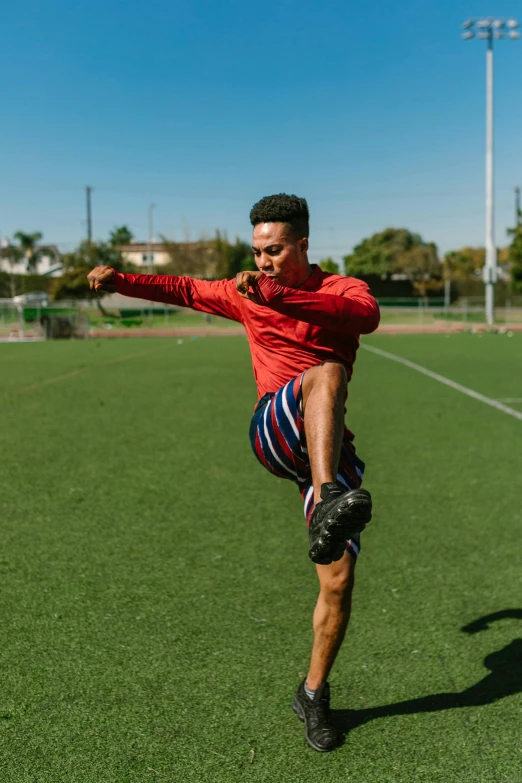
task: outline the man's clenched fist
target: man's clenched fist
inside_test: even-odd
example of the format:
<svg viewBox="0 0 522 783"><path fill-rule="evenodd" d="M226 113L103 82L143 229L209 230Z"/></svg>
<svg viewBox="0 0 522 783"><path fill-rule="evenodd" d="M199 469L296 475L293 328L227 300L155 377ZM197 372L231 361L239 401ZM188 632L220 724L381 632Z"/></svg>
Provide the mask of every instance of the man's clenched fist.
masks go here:
<svg viewBox="0 0 522 783"><path fill-rule="evenodd" d="M236 287L239 294L244 298L248 298L255 302L256 300L255 296L251 293L249 293L249 287L254 286L258 279L262 273L258 271L241 271L236 276Z"/></svg>
<svg viewBox="0 0 522 783"><path fill-rule="evenodd" d="M97 292L102 291L112 293L116 291L116 286L114 282L114 271L111 266L101 265L95 267L87 276L91 290Z"/></svg>

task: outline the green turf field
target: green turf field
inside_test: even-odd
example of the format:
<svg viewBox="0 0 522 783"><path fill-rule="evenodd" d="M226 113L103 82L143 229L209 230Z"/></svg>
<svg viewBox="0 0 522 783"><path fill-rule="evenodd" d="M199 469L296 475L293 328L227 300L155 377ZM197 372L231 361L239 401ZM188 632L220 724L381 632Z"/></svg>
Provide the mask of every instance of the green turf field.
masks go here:
<svg viewBox="0 0 522 783"><path fill-rule="evenodd" d="M247 432L255 395L246 340L241 337L189 340L151 339L0 345L1 454L1 602L0 780L4 783L140 783L144 781L200 782L333 783L518 783L522 778L520 731L522 679L521 455L522 422L381 356L361 350L348 404L348 421L367 466L367 487L374 493L375 518L364 536L352 626L331 679L337 719L346 732L345 745L332 754L317 754L305 745L302 728L288 705L308 662L316 587L299 496L293 485L266 474L250 453ZM490 397L517 400L511 407L522 412L522 335L374 336L364 342L407 358ZM490 626L474 633L462 631L469 625L492 613Z"/></svg>

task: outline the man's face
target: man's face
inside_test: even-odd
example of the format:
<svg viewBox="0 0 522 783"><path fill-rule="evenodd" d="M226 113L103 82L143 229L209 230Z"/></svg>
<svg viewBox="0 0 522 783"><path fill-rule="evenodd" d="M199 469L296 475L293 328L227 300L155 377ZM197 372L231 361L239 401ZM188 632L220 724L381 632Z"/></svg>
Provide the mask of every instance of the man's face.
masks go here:
<svg viewBox="0 0 522 783"><path fill-rule="evenodd" d="M290 225L282 222L262 223L255 226L253 232L252 247L257 268L262 272L279 284L289 287L296 287L302 284L310 274L310 268L307 257L308 243L308 238L297 238Z"/></svg>

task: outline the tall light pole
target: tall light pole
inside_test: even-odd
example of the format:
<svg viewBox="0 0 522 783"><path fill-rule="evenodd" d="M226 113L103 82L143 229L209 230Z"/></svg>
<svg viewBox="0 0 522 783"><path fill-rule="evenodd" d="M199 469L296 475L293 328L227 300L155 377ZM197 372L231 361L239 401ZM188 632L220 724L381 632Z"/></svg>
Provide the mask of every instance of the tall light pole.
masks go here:
<svg viewBox="0 0 522 783"><path fill-rule="evenodd" d="M494 286L497 280L497 263L494 230L494 195L493 190L494 180L493 136L493 39L503 39L507 28L507 36L512 39L516 39L521 36L516 30L519 26L518 20L512 19L484 18L475 20L470 18L462 26L464 30L461 37L466 40L476 37L487 41L486 64L486 191L485 206L486 210L485 223L485 265L483 269L483 277L485 285L486 303L485 309L486 315L486 321L488 325L494 325Z"/></svg>
<svg viewBox="0 0 522 783"><path fill-rule="evenodd" d="M149 274L153 274L153 258L152 254L153 232L153 210L156 205L151 203L148 208L148 270Z"/></svg>

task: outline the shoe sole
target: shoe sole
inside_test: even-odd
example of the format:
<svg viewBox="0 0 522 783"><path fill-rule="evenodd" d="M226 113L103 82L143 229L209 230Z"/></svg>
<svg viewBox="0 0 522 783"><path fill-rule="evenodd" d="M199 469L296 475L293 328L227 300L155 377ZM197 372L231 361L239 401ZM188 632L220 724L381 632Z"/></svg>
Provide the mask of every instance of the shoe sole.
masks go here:
<svg viewBox="0 0 522 783"><path fill-rule="evenodd" d="M291 705L293 710L299 719L304 725L305 729L305 737L307 742L310 747L316 751L321 752L329 752L338 746L334 746L331 748L324 748L314 743L309 737L304 713L301 706L296 694L293 699Z"/></svg>
<svg viewBox="0 0 522 783"><path fill-rule="evenodd" d="M335 560L339 560L343 556L345 543L355 535L361 533L372 518L372 502L370 493L364 489L356 489L348 492L341 496L338 505L329 513L334 514L323 521L320 536L323 540L331 539L333 553L326 556L317 555L309 557L317 564L327 565Z"/></svg>

